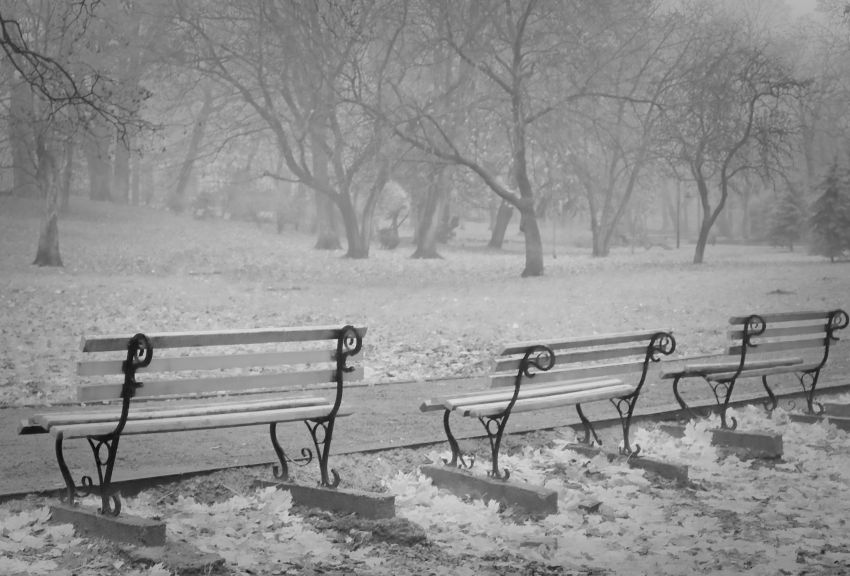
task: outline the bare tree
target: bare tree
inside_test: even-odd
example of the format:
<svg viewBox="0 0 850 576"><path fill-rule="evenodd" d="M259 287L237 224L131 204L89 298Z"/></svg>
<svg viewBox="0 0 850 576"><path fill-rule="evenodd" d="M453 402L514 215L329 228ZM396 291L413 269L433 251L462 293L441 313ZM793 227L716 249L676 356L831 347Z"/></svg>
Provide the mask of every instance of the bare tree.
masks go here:
<svg viewBox="0 0 850 576"><path fill-rule="evenodd" d="M734 22L716 14L706 13L693 19L689 30L695 41L677 103L665 109L665 128L669 142L669 157L674 167L683 167L696 184L702 215L693 262L702 263L712 228L726 205L732 181L748 171L767 177L787 160L795 127L788 113L790 104L804 83L797 80L761 45L753 45Z"/></svg>
<svg viewBox="0 0 850 576"><path fill-rule="evenodd" d="M111 79L106 70L87 63L81 58L71 56L75 51L84 53L84 37L100 3L96 0L82 0L72 3L19 3L12 6L0 5L0 53L31 92L32 96L29 122L34 129L33 152L38 185L44 200L42 223L34 264L41 266L62 266L58 231L59 199L59 148L68 135L92 117L103 119L124 135L137 121L134 111L144 95L140 91L130 94Z"/></svg>
<svg viewBox="0 0 850 576"><path fill-rule="evenodd" d="M391 20L398 11L391 3L374 0L342 5L328 0L313 2L265 1L213 2L178 1L178 21L194 42L191 58L195 69L237 92L272 135L288 173L273 175L283 179L294 178L330 200L340 214L348 243L347 257L368 258L372 214L376 200L389 176L383 155L385 139L376 122L351 103L353 90L380 93L381 69L387 60L370 56L373 41L392 42L392 29L403 24ZM362 188L367 198L359 203L362 210L358 215L358 191ZM393 54L390 47L382 53Z"/></svg>

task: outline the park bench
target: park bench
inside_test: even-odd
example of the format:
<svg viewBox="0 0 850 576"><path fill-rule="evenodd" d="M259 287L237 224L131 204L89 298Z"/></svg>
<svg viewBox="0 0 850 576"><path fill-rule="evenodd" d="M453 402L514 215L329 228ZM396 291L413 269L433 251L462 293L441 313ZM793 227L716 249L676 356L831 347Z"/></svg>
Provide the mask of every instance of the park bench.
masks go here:
<svg viewBox="0 0 850 576"><path fill-rule="evenodd" d="M790 373L797 377L805 393L808 413L814 414L814 396L821 371L828 359L831 343L838 340L835 332L848 326L848 315L841 309L829 311L813 311L785 312L732 317L729 321L728 346L725 354L681 360L685 366L662 371L662 379L673 379L674 395L682 410L693 413L678 391L679 382L686 378L701 378L709 384L720 412L721 428L735 430L738 423L733 416L729 427L726 414L735 384L740 378L760 378L768 396L765 406L770 412L777 407L777 398L768 383L768 377Z"/></svg>
<svg viewBox="0 0 850 576"><path fill-rule="evenodd" d="M675 350L675 340L668 330L651 330L546 341L517 343L506 346L497 357L490 378L491 389L430 399L421 404L420 410L424 412L442 410L444 428L452 453L448 466L469 467L451 430L450 417L452 413L478 419L485 428L491 447L492 469L487 473L491 478L508 479L509 470L499 470L499 451L506 424L511 414L574 405L584 429L583 444L601 443L591 423L582 410L582 404L602 400L610 400L618 411L623 431L623 442L620 452L635 457L641 448L632 449L629 439L629 428L636 403L647 376L650 363L659 361L661 354L668 355Z"/></svg>
<svg viewBox="0 0 850 576"><path fill-rule="evenodd" d="M348 359L360 352L366 327L340 326L274 328L83 337L81 344L85 359L77 363L77 374L85 379L77 391L82 406L60 411L44 411L21 421L19 434L49 433L55 440L55 454L66 487L62 499L72 506L78 498L97 491L102 501L101 514L119 516L122 502L111 484L120 439L127 435L176 432L257 425L268 425L273 449L280 464L273 467L275 477L282 482L289 478L288 459L276 436L278 423L304 421L310 433L320 469L321 486L336 487L341 479L335 470L328 471L328 457L336 418L352 413L341 405L344 379L362 379L363 369L348 366ZM94 454L99 483L96 490L90 476L83 477L81 486L76 485L63 456L64 440L86 438ZM335 393L329 400L314 392L320 388L335 387ZM313 459L313 451L306 447L300 452L307 463ZM145 382L136 381L137 375L144 375ZM96 405L105 402L115 402L110 406Z"/></svg>

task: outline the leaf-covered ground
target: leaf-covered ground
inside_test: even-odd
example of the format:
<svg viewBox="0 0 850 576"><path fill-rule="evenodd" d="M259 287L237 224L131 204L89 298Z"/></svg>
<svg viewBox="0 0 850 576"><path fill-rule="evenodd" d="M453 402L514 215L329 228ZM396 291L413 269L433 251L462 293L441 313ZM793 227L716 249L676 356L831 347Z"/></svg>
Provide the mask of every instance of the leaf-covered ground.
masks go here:
<svg viewBox="0 0 850 576"><path fill-rule="evenodd" d="M348 261L338 252L312 251L312 237L239 223L203 222L158 211L76 201L60 225L64 269L32 268L38 229L38 206L2 197L0 207L0 406L40 405L74 400L74 368L80 334L360 322L370 326L365 349L368 382L419 381L485 374L492 355L503 342L657 327L674 329L680 354L704 354L722 348L727 316L755 311L848 307L850 266L768 247L711 246L704 266L691 266L692 249L618 249L608 259L592 259L585 248L546 246L546 277L520 279L523 262L521 239L513 234L504 252L487 251L485 229L466 223L438 260L411 260L409 245L392 252L375 248L368 260ZM548 433L525 437L526 448L505 457L516 478L544 483L560 492L561 513L543 520L522 522L504 511L438 493L416 474L418 465L439 455L411 450L343 457L338 464L356 484L395 493L400 517L420 527L428 541L416 543L416 528L404 544L379 536L387 531L293 511L285 493L254 491L239 471L144 493L126 503L130 511L167 516L172 534L224 555L233 574L361 573L483 574L840 574L848 571L846 543L848 436L828 428L790 423L780 415L767 422L756 412L738 416L746 426L783 429L787 454L781 463L743 462L716 454L700 426L678 441L651 429L640 429L636 440L654 454L691 464L691 487L674 488L605 458L589 460L561 447L569 439ZM166 568L135 566L108 543L77 538L69 529L45 524L44 501L33 497L0 506L0 573L101 574L167 574ZM845 380L850 362L844 341L832 353L826 379ZM653 386L644 395L671 401L669 387ZM406 398L397 415L416 410L419 398ZM6 453L6 464L42 455ZM375 422L374 434L386 434L393 420Z"/></svg>
<svg viewBox="0 0 850 576"><path fill-rule="evenodd" d="M512 470L512 480L541 484L559 492L559 513L533 520L479 501L464 501L433 487L429 479L416 473L419 463L438 460L441 454L426 450L397 450L377 455L351 455L345 465L360 471L356 481L363 488L374 488L375 481L396 497L397 518L392 521L364 521L293 508L289 492L255 487L251 470L234 470L147 490L125 501L125 513L166 518L169 539L186 541L226 559L219 573L235 575L326 574L398 575L556 574L678 576L683 574L836 575L850 572L850 545L846 538L850 501L845 497L850 478L850 435L826 424L795 424L781 408L769 420L759 408L740 408L735 415L746 428L782 432L785 451L781 461L741 460L711 446L709 429L718 425L716 419L690 423L683 438L673 438L651 424L636 429L636 439L658 458L689 465L690 485L680 487L628 467L622 460L583 456L567 447L573 439L563 432L531 434L502 462ZM49 524L44 500L34 498L0 505L0 574L118 575L122 574L160 576L171 573L167 566L133 563L117 546L76 536L70 526ZM488 466L482 450L473 472L482 475ZM850 394L838 399L850 403Z"/></svg>
<svg viewBox="0 0 850 576"><path fill-rule="evenodd" d="M411 259L412 247L404 243L394 252L373 247L369 260L342 259L342 251L313 251L313 237L289 232L279 236L271 230L244 223L196 220L155 210L74 200L71 213L59 221L63 270L31 267L39 229L38 206L11 198L0 198L0 406L66 402L74 399L73 367L81 334L302 325L306 324L362 322L370 326L365 348L367 380L374 382L422 380L485 374L492 356L503 342L652 328L674 329L679 353L693 355L721 350L728 316L756 311L850 306L850 266L769 247L709 246L706 265L692 266L692 245L676 249L619 249L606 259L592 258L586 248L557 245L557 258L551 257L552 246L546 246L546 277L520 279L524 259L521 238L512 227L505 251L486 251L486 226L465 223L438 260ZM840 347L831 361L826 378L846 372L848 352Z"/></svg>

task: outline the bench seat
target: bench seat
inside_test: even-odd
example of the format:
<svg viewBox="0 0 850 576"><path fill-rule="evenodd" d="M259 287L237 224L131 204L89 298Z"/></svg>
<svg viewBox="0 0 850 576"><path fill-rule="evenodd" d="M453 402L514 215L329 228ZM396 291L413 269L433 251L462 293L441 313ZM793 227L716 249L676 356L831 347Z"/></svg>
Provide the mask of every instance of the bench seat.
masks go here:
<svg viewBox="0 0 850 576"><path fill-rule="evenodd" d="M188 416L182 415L156 418L128 420L122 431L122 435L175 432L236 427L262 424L281 423L324 418L330 415L333 404L320 405L225 413ZM60 434L66 439L103 435L113 431L118 420L110 422L96 422L80 424L51 425L49 431L54 437ZM335 417L347 416L354 413L349 409L340 408Z"/></svg>
<svg viewBox="0 0 850 576"><path fill-rule="evenodd" d="M542 397L517 399L512 408L512 413L516 413L572 405L601 400L618 398L626 396L636 391L636 385L621 383L612 385L601 385L593 389L549 395ZM491 402L466 405L461 408L461 413L465 416L470 416L479 418L496 415L504 411L508 407L508 401Z"/></svg>
<svg viewBox="0 0 850 576"><path fill-rule="evenodd" d="M680 381L687 378L700 378L709 384L720 408L721 428L736 429L737 421L732 417L732 425L727 424L726 414L735 384L740 378L760 378L769 398L765 406L771 411L777 407L778 401L768 382L768 377L790 373L797 377L806 395L808 412L812 414L814 393L821 372L828 358L831 344L838 340L836 332L848 326L848 316L842 309L820 311L783 312L731 317L727 333L728 345L725 352L708 361L702 356L698 361L683 359L685 367L666 371L662 375L662 379L672 379L674 395L682 409L691 412L678 390ZM795 355L786 356L790 351Z"/></svg>
<svg viewBox="0 0 850 576"><path fill-rule="evenodd" d="M85 438L91 446L96 463L103 514L119 515L120 499L110 484L121 435L167 433L258 425L267 426L279 465L273 468L278 479L288 479L288 459L277 438L277 424L304 421L311 436L313 448L303 448L300 453L309 461L317 456L323 487L335 488L341 481L336 471L328 468L328 459L336 418L352 414L350 407L342 407L343 382L363 378L363 366L348 366L349 359L360 352L366 327L347 325L174 332L127 335L84 336L80 345L85 358L77 363L79 407L43 411L20 421L18 434L50 434L55 440L56 457L66 487L64 499L73 505L77 497L94 489L90 477L84 476L82 486L77 486L64 459L64 440ZM316 392L317 388L334 390L326 397ZM137 374L144 377L144 383L136 380Z"/></svg>
<svg viewBox="0 0 850 576"><path fill-rule="evenodd" d="M183 405L163 408L159 402L137 406L127 415L127 421L160 419L174 417L185 417L237 413L320 405L327 404L327 399L320 397L292 397L294 398L250 400ZM18 434L28 434L49 433L52 427L58 426L103 423L112 423L113 428L120 418L120 409L111 407L106 409L89 409L85 411L52 412L37 414L22 420L18 426Z"/></svg>
<svg viewBox="0 0 850 576"><path fill-rule="evenodd" d="M619 412L623 429L623 454L636 455L640 447L633 451L628 439L630 420L640 391L646 380L649 365L675 349L675 342L669 330L647 330L641 331L508 344L496 358L490 377L491 388L487 390L450 394L426 400L420 404L420 412L443 410L444 429L452 452L450 466L466 466L457 441L453 436L449 420L451 414L480 419L490 441L492 461L491 477L505 479L510 473L498 467L499 451L506 424L511 413L533 411L574 405L585 430L584 443L599 439L581 408L582 403L609 399Z"/></svg>

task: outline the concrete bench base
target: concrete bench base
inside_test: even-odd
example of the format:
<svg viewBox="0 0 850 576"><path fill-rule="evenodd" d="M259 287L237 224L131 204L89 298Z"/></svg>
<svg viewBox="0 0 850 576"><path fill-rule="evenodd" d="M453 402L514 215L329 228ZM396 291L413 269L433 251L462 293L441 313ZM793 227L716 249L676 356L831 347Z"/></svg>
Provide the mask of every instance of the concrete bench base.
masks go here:
<svg viewBox="0 0 850 576"><path fill-rule="evenodd" d="M850 431L850 417L841 417L833 416L826 412L826 414L822 416L805 414L790 414L789 416L792 421L804 423L816 423L824 420L825 419L831 424L844 431Z"/></svg>
<svg viewBox="0 0 850 576"><path fill-rule="evenodd" d="M376 519L391 518L395 517L395 497L391 495L335 488L325 488L317 486L307 486L286 482L262 480L257 480L255 484L264 487L273 486L280 489L290 491L294 505L314 508L346 514L354 513L365 518Z"/></svg>
<svg viewBox="0 0 850 576"><path fill-rule="evenodd" d="M120 548L121 553L132 563L140 563L150 566L161 563L174 574L191 575L217 574L226 562L224 558L214 553L204 552L185 542L169 542L162 546L150 547L129 546L125 545Z"/></svg>
<svg viewBox="0 0 850 576"><path fill-rule="evenodd" d="M686 465L667 462L648 457L639 456L627 459L628 465L632 468L637 468L666 479L674 481L679 485L686 485L689 480L689 467Z"/></svg>
<svg viewBox="0 0 850 576"><path fill-rule="evenodd" d="M712 436L711 444L733 453L742 459L761 458L769 459L782 457L783 451L783 442L782 435L768 432L731 430L727 429L715 429L711 431ZM659 428L666 433L678 438L684 437L685 426L676 424L662 424Z"/></svg>
<svg viewBox="0 0 850 576"><path fill-rule="evenodd" d="M824 413L830 416L833 416L841 418L850 418L850 404L828 403L824 403Z"/></svg>
<svg viewBox="0 0 850 576"><path fill-rule="evenodd" d="M507 480L507 481L478 476L473 476L470 472L455 468L433 465L427 465L420 468L421 472L430 478L435 486L444 489L461 498L473 498L488 501L494 500L508 506L529 514L540 515L554 514L558 511L557 502L557 492L546 488Z"/></svg>
<svg viewBox="0 0 850 576"><path fill-rule="evenodd" d="M572 443L565 446L565 448L579 453L589 457L594 457L602 452L607 456L609 461L619 458L624 458L631 468L635 468L642 469L652 474L674 481L678 484L682 485L687 484L689 477L689 469L687 465L676 464L659 460L651 457L643 456L632 457L632 458L623 457L618 454L602 451L599 447L595 446L578 443Z"/></svg>
<svg viewBox="0 0 850 576"><path fill-rule="evenodd" d="M78 505L72 506L62 503L50 506L52 523L72 523L79 535L90 537L102 537L117 542L145 546L164 546L166 541L165 523L127 514L122 514L116 517L100 514L95 507Z"/></svg>

